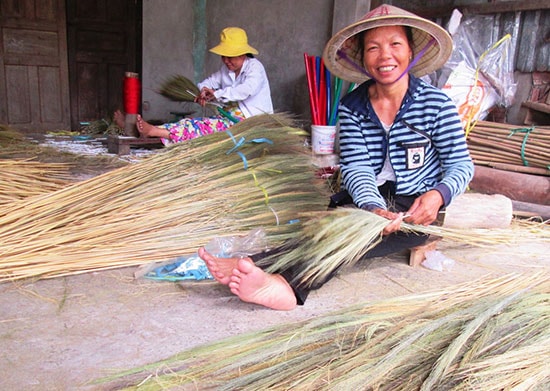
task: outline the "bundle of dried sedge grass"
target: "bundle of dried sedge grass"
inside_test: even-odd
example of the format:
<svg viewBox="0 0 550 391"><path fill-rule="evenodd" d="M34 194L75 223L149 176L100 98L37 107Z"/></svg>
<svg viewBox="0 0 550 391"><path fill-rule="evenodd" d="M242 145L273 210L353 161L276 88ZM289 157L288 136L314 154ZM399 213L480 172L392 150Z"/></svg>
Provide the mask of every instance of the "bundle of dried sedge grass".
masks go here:
<svg viewBox="0 0 550 391"><path fill-rule="evenodd" d="M194 252L214 237L245 233L254 228L263 227L271 243L279 243L291 236L301 224L290 224L304 219L304 212L326 209L328 195L322 182L315 178L310 154L304 146L305 131L295 127L287 116L280 114L253 117L233 126L229 132L217 133L178 144L139 162L41 196L31 197L10 205L9 211L0 217L0 281L38 276L51 277L160 261Z"/></svg>
<svg viewBox="0 0 550 391"><path fill-rule="evenodd" d="M37 195L56 191L70 184L69 165L62 163L44 163L28 160L0 160L0 206L22 199ZM0 212L1 215L6 212Z"/></svg>
<svg viewBox="0 0 550 391"><path fill-rule="evenodd" d="M356 208L340 208L309 220L304 226L299 237L287 242L281 252L259 261L259 265L271 265L265 270L275 273L299 264L301 272L295 274L293 282L308 285L315 285L317 281L323 281L337 269L355 263L367 252L379 243L382 238L382 231L390 221L373 213ZM425 226L402 223L401 230L413 234L428 234L471 245L484 246L518 243L527 238L550 243L550 226L544 222L530 221L524 221L513 224L508 228L494 229L451 228L433 225Z"/></svg>
<svg viewBox="0 0 550 391"><path fill-rule="evenodd" d="M195 98L199 93L199 90L195 83L194 83L189 79L181 75L173 75L164 81L161 86L160 91L161 94L170 99L176 101L193 102Z"/></svg>
<svg viewBox="0 0 550 391"><path fill-rule="evenodd" d="M355 306L338 312L291 325L284 325L264 331L242 335L180 353L171 358L145 367L133 369L97 382L110 384L110 389L138 390L175 389L198 386L203 390L359 390L402 391L423 390L543 390L550 380L547 358L550 351L550 280L547 272L534 275L513 275L481 280L431 293L404 296Z"/></svg>

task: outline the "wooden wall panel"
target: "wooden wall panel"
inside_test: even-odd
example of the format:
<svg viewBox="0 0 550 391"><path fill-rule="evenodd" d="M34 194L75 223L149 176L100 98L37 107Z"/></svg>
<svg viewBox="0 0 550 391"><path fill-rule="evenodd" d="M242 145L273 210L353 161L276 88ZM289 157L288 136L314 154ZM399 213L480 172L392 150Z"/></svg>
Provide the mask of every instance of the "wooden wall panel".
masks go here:
<svg viewBox="0 0 550 391"><path fill-rule="evenodd" d="M60 79L58 70L53 67L42 67L44 66L38 68L39 90L41 120L46 123L57 123L62 121L64 110L59 99L50 99L51 96L61 96L62 90L62 84Z"/></svg>
<svg viewBox="0 0 550 391"><path fill-rule="evenodd" d="M6 122L12 125L17 125L30 123L32 121L31 114L30 100L31 88L29 80L28 66L14 66L7 66L5 72L6 76L7 108L8 117Z"/></svg>
<svg viewBox="0 0 550 391"><path fill-rule="evenodd" d="M2 54L0 62L0 122L19 128L35 131L46 131L70 127L69 94L65 10L65 0L0 0L1 15L0 20L0 54Z"/></svg>

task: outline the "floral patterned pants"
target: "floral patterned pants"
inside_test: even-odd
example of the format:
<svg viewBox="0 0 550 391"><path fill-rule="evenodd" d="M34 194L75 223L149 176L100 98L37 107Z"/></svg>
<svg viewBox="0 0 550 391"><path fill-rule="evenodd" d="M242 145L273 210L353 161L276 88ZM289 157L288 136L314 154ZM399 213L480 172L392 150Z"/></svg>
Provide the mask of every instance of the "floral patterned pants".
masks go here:
<svg viewBox="0 0 550 391"><path fill-rule="evenodd" d="M217 132L221 132L225 131L234 124L232 121L225 116L221 115L216 115L218 116L190 118L183 118L177 122L173 123L168 123L158 126L159 128L168 130L171 133L169 139L161 139L164 145L181 142ZM231 107L225 108L226 112L239 121L245 118L236 105Z"/></svg>

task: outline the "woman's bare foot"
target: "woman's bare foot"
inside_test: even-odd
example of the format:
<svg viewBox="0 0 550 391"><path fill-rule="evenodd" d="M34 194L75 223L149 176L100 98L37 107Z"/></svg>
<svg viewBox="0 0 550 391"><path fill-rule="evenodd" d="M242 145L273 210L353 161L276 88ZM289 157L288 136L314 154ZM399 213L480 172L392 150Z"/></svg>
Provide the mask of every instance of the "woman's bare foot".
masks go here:
<svg viewBox="0 0 550 391"><path fill-rule="evenodd" d="M125 128L125 114L120 110L116 110L113 115L113 120L117 126L123 129Z"/></svg>
<svg viewBox="0 0 550 391"><path fill-rule="evenodd" d="M208 269L214 278L220 283L226 285L230 282L230 278L233 272L233 270L237 268L238 262L240 258L218 258L207 252L205 248L201 247L198 251L199 256L205 263Z"/></svg>
<svg viewBox="0 0 550 391"><path fill-rule="evenodd" d="M142 115L137 115L137 120L136 125L139 132L142 136L147 137L151 137L170 138L170 133L167 129L157 127L145 121L141 116Z"/></svg>
<svg viewBox="0 0 550 391"><path fill-rule="evenodd" d="M270 274L265 272L254 264L250 259L243 258L238 260L237 268L233 270L230 280L229 285L231 292L238 296L242 301L258 304L276 310L290 310L295 308L297 304L296 298L292 289L286 280L280 274Z"/></svg>

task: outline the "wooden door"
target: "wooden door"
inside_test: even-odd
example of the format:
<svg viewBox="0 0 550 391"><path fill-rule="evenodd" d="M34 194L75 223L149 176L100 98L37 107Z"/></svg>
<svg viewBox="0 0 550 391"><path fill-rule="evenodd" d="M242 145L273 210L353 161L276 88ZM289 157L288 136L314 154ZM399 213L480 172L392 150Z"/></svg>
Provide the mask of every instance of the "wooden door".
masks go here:
<svg viewBox="0 0 550 391"><path fill-rule="evenodd" d="M123 107L123 83L125 71L140 73L141 61L141 0L67 0L67 12L69 68L71 107L71 126L78 129L80 123L110 117L115 109Z"/></svg>
<svg viewBox="0 0 550 391"><path fill-rule="evenodd" d="M0 123L7 124L17 129L24 129L38 131L65 129L69 126L69 104L65 12L64 0L0 0Z"/></svg>

